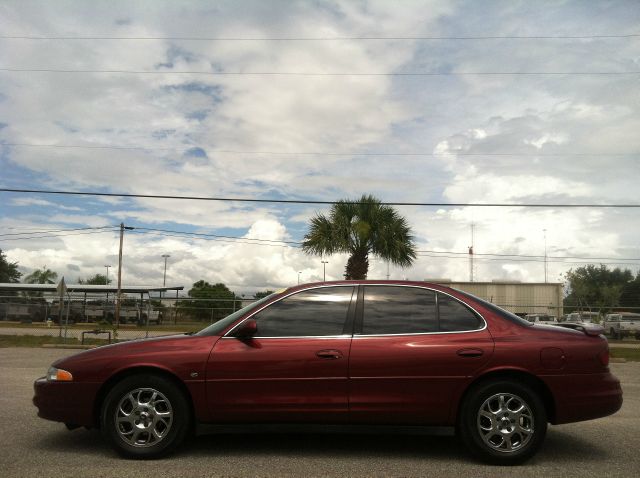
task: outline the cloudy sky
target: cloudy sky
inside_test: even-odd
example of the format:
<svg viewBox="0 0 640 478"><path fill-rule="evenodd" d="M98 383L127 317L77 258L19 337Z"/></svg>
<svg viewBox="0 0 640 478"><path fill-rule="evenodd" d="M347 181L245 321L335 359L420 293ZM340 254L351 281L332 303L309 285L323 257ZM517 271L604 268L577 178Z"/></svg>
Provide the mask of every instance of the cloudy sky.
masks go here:
<svg viewBox="0 0 640 478"><path fill-rule="evenodd" d="M116 193L330 201L370 193L387 202L454 203L640 204L640 2L630 1L287 1L15 1L0 3L0 188L111 192ZM170 254L166 282L188 286L198 279L224 283L241 294L322 278L321 258L304 256L295 243L303 239L309 218L327 207L310 205L56 196L2 192L0 196L0 248L27 273L45 265L74 282L117 265L118 234L111 226L123 223L138 228L125 235L124 283L161 284L164 254ZM568 269L600 257L638 271L640 254L638 209L499 208L399 206L410 222L421 254L413 267L404 270L391 267L390 278L468 280L472 222L475 248L477 255L474 268L475 280L543 281L546 233L549 281L558 281ZM327 279L341 279L346 258L328 256ZM373 259L369 278L385 278L388 265Z"/></svg>

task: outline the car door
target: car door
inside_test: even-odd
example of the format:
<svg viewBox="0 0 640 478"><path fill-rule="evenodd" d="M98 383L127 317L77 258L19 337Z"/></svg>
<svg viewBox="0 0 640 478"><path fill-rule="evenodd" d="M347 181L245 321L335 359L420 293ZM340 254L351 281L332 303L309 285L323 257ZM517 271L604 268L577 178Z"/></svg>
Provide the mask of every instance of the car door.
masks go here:
<svg viewBox="0 0 640 478"><path fill-rule="evenodd" d="M457 390L481 367L491 358L494 346L493 341L484 321L479 315L456 299L446 294L419 287L376 285L365 285L358 299L358 316L350 357L350 420L355 423L385 423L442 425L447 424L451 404Z"/></svg>
<svg viewBox="0 0 640 478"><path fill-rule="evenodd" d="M291 294L259 311L250 317L257 321L257 333L250 339L241 339L233 336L233 330L217 342L212 351L207 368L207 397L213 419L218 422L296 422L300 421L331 422L346 422L348 413L348 362L355 306L351 306L355 286L332 286L308 289Z"/></svg>

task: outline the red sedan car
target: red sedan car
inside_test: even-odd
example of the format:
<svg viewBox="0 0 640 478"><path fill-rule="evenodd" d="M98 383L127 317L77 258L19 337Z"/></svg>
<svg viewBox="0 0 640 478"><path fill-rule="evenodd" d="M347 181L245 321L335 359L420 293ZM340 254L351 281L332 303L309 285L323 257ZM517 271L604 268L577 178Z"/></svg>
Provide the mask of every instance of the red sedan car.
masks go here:
<svg viewBox="0 0 640 478"><path fill-rule="evenodd" d="M623 404L620 383L608 370L608 344L598 327L578 326L578 330L554 326L535 325L474 296L445 287L422 282L346 281L302 285L264 298L196 333L128 342L96 348L55 362L45 377L36 380L34 402L42 418L66 423L68 427L100 427L106 439L125 456L150 458L167 454L179 445L196 424L335 424L351 429L364 425L395 426L399 425L453 427L475 456L496 464L519 464L534 454L544 439L547 423L560 424L602 417L615 413Z"/></svg>

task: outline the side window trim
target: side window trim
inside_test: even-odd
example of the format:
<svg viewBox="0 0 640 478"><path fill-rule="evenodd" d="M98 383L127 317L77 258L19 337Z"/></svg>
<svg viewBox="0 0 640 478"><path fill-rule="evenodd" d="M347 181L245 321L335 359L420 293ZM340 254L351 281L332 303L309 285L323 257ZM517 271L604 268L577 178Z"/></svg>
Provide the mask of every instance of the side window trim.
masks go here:
<svg viewBox="0 0 640 478"><path fill-rule="evenodd" d="M232 334L240 325L265 309L276 304L285 299L294 295L301 293L319 289L342 287L349 287L354 289L351 296L350 303L345 321L345 328L350 321L350 317L352 316L352 306L354 302L354 297L357 293L358 288L357 284L334 284L330 285L314 287L293 291L290 293L281 297L276 300L265 305L252 312L229 329L221 338L224 339L238 339ZM351 338L352 334L345 333L345 329L343 328L343 333L336 335L301 336L288 336L268 337L256 336L255 339L264 339L299 338Z"/></svg>
<svg viewBox="0 0 640 478"><path fill-rule="evenodd" d="M359 327L357 326L354 331L354 338L363 337L398 336L424 335L447 334L453 334L472 333L482 331L487 328L487 323L483 316L474 308L447 292L432 288L414 285L403 285L395 284L375 283L373 284L365 284L360 286L362 298L362 304L359 310L359 316L356 321L359 322ZM438 329L440 329L440 313L438 299L438 294L444 294L473 312L480 320L481 327L472 330L454 331L421 332L409 333L385 334L362 334L364 318L364 285L369 286L387 286L409 288L414 288L433 291L436 297L436 309L437 313ZM360 299L360 293L358 297Z"/></svg>

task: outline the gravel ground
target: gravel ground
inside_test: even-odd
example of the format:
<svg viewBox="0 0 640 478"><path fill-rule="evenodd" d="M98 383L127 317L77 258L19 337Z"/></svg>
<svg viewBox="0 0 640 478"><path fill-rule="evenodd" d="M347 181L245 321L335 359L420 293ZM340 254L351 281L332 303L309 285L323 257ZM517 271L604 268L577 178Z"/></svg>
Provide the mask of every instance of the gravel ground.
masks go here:
<svg viewBox="0 0 640 478"><path fill-rule="evenodd" d="M93 477L210 476L423 476L445 477L452 476L493 477L498 476L567 477L639 476L640 459L640 363L611 364L612 371L622 380L625 401L622 410L613 416L588 422L550 427L545 443L536 457L517 469L486 466L471 459L454 437L313 434L309 435L288 434L280 435L258 434L200 436L186 444L179 453L168 459L144 462L119 459L104 443L99 432L80 429L70 432L61 424L39 419L31 402L33 381L44 373L51 362L74 351L26 348L0 348L0 477L41 477L89 476Z"/></svg>

